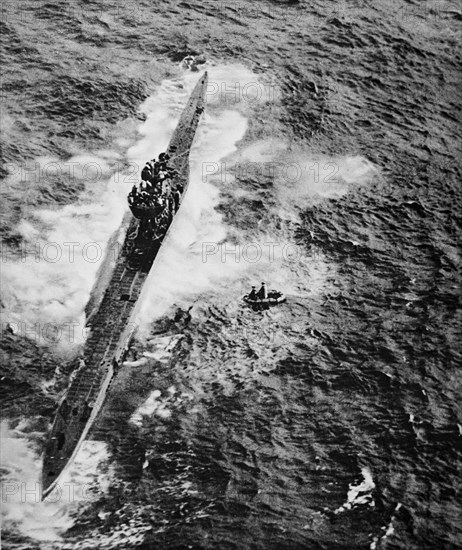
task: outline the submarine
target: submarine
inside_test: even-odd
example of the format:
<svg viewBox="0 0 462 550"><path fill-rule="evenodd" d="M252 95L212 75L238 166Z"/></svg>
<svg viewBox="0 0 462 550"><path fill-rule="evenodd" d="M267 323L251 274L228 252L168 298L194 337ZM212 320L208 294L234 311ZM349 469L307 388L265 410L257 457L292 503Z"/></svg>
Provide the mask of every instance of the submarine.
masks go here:
<svg viewBox="0 0 462 550"><path fill-rule="evenodd" d="M137 327L136 318L140 304L139 297L157 255L185 196L189 181L189 154L204 107L207 82L206 71L194 87L170 140L167 150L159 158L151 178L141 182L141 188L132 190L128 198L130 209L123 220L128 226L124 242L120 250L107 288L86 324L89 330L79 365L72 374L70 384L59 403L43 455L42 478L42 499L46 498L59 484L60 479L73 461L95 422L103 406L111 383L125 357Z"/></svg>

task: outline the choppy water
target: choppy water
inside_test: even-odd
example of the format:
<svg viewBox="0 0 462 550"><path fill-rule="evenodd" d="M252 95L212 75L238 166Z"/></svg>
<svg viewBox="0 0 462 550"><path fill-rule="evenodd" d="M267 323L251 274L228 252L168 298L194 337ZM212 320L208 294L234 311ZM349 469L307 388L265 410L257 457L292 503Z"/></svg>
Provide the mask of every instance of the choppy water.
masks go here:
<svg viewBox="0 0 462 550"><path fill-rule="evenodd" d="M3 547L7 548L330 549L451 549L461 547L461 347L460 282L461 186L460 9L453 3L388 1L347 2L165 2L133 2L120 6L98 1L63 4L26 1L3 6L2 40L5 71L2 78L2 384ZM72 359L85 340L85 307L104 286L119 239L126 194L144 161L164 149L197 75L179 64L187 54L204 54L210 77L206 110L191 156L191 189L155 266L141 316L138 337L114 386L102 417L52 502L37 503L42 445ZM239 297L261 279L284 291L289 301L278 309L256 312L244 307Z"/></svg>

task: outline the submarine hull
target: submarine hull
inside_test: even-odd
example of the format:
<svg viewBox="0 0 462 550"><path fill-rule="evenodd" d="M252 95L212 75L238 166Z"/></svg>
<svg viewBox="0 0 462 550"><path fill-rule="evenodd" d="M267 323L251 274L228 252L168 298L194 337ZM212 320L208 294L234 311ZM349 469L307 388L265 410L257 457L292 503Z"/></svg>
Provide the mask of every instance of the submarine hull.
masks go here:
<svg viewBox="0 0 462 550"><path fill-rule="evenodd" d="M183 111L177 126L171 138L167 151L171 159L169 164L177 171L172 183L181 191L176 210L163 217L160 223L155 226L150 219L138 219L127 211L128 230L109 283L96 311L88 322L89 334L83 350L83 360L72 376L72 380L58 407L51 431L44 452L42 474L42 498L46 497L59 483L60 478L72 463L83 442L89 433L102 407L112 380L125 356L136 328L136 319L141 291L163 241L169 230L175 214L183 200L189 184L189 153L204 106L207 77L207 72L198 81Z"/></svg>

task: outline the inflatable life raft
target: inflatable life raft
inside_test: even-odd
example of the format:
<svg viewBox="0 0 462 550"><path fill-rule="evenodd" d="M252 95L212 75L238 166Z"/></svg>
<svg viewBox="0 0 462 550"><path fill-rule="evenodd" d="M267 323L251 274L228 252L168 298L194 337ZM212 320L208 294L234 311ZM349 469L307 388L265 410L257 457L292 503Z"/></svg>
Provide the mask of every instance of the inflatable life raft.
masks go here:
<svg viewBox="0 0 462 550"><path fill-rule="evenodd" d="M282 303L286 301L285 295L281 292L274 290L268 291L268 297L263 299L258 298L254 299L250 298L248 293L242 298L247 304L256 305L276 305Z"/></svg>

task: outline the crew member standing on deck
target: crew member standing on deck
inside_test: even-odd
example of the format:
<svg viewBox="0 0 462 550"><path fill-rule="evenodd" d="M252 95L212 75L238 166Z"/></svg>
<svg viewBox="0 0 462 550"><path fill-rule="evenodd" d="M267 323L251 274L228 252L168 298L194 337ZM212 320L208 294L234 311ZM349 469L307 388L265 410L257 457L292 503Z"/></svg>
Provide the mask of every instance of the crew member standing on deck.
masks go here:
<svg viewBox="0 0 462 550"><path fill-rule="evenodd" d="M152 175L152 171L150 163L148 161L144 167L141 173L141 179L145 181L149 181L151 179Z"/></svg>

